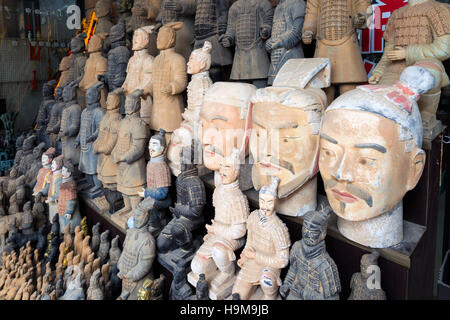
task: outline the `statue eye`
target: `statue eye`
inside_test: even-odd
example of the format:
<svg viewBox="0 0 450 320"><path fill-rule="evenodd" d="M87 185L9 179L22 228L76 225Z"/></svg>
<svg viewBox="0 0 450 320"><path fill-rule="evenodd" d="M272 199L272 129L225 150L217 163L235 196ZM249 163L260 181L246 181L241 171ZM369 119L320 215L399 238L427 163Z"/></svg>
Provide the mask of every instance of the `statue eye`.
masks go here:
<svg viewBox="0 0 450 320"><path fill-rule="evenodd" d="M371 166L375 164L376 160L376 159L369 158L365 157L361 157L363 158L360 158L359 163L360 164L364 166Z"/></svg>

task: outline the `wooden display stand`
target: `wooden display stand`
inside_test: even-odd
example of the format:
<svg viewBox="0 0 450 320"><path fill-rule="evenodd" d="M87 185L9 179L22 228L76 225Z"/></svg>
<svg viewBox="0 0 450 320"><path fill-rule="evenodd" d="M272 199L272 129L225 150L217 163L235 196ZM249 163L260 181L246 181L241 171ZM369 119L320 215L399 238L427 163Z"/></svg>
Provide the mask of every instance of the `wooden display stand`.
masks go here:
<svg viewBox="0 0 450 320"><path fill-rule="evenodd" d="M446 127L432 142L429 150L425 150L427 158L424 172L416 188L408 193L404 199L404 241L394 247L376 250L380 252L379 264L381 271L381 285L389 300L414 299L432 299L433 293L436 246L436 237L442 150L442 138L446 131ZM327 250L338 266L342 289L340 297L344 301L350 294L350 282L352 274L360 271L360 260L363 255L373 250L343 237L337 229L336 218L334 214L328 225L328 234L326 240ZM81 210L86 215L89 228L95 223L100 222L103 229L111 229L111 238L118 234L122 243L125 237L125 230L112 221L109 214L105 212L101 213L89 199L81 199ZM286 224L290 233L292 243L301 239L301 231L303 218L278 215ZM214 211L211 205L211 198L214 187L214 178L212 173L202 177L207 188L208 204L204 209L206 222L214 217ZM154 269L156 275L162 273L166 276L165 293L167 298L172 278L170 272L161 266L155 258ZM252 189L245 192L252 210L258 207L258 192ZM319 197L323 197L324 193L319 186ZM287 268L285 268L281 276L284 278Z"/></svg>

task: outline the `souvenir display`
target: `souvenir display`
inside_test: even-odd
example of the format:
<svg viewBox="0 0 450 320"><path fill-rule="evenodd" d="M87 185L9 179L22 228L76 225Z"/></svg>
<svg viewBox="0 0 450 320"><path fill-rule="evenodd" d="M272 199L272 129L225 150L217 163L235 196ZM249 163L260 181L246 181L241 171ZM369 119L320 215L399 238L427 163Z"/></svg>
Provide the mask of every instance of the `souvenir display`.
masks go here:
<svg viewBox="0 0 450 320"><path fill-rule="evenodd" d="M377 262L379 256L378 252L375 251L371 253L363 255L361 259L361 267L360 272L353 274L351 280L350 287L352 291L348 300L386 300L386 293L382 290L380 285L377 289L377 283L379 286L380 277L377 273L379 272L379 268Z"/></svg>
<svg viewBox="0 0 450 320"><path fill-rule="evenodd" d="M93 199L102 195L102 185L97 176L97 167L98 157L94 150L93 145L99 134L100 121L101 121L105 113L100 104L101 92L104 87L104 82L97 82L87 90L86 97L87 108L81 112L80 129L74 143L74 147L80 147L80 151L79 168L80 172L84 173L90 187L89 189L85 190L89 197Z"/></svg>
<svg viewBox="0 0 450 320"><path fill-rule="evenodd" d="M306 213L316 209L317 203L317 161L319 153L319 132L323 112L326 106L326 95L320 88L325 84L321 81L321 75L326 79L327 70L329 59L294 59L287 62L278 75L273 86L258 90L250 101L253 105L252 133L250 139L250 148L254 163L252 173L253 184L256 190L270 183L272 175L280 179L276 209L281 214L292 216L302 216Z"/></svg>
<svg viewBox="0 0 450 320"><path fill-rule="evenodd" d="M422 149L422 124L416 100L434 86L434 76L424 68L412 65L403 71L399 82L394 86L361 86L338 97L326 110L321 130L321 147L319 163L320 172L324 182L327 197L333 210L338 216L338 228L342 235L360 244L375 248L384 248L393 246L403 241L403 212L402 199L406 192L414 188L421 177L425 164L425 153Z"/></svg>
<svg viewBox="0 0 450 320"><path fill-rule="evenodd" d="M117 178L117 191L121 192L124 200L124 208L116 212L112 217L113 220L124 228L131 213L141 201L139 194L145 185L146 181L145 149L149 134L147 124L140 118L139 113L141 100L142 90L137 90L126 97L125 106L126 117L120 121L117 143L111 153L113 162L118 165Z"/></svg>
<svg viewBox="0 0 450 320"><path fill-rule="evenodd" d="M271 4L266 0L237 0L230 8L228 14L228 21L226 33L219 37L219 41L222 46L227 47L235 46L235 50L232 70L230 79L234 80L249 81L253 83L256 87L261 88L267 85L267 78L269 70L270 62L265 46L265 42L271 35L274 10Z"/></svg>
<svg viewBox="0 0 450 320"><path fill-rule="evenodd" d="M358 40L357 29L363 29L367 27L368 18L372 16L372 8L370 0L340 0L336 1L326 0L307 0L306 13L303 27L301 35L302 39L305 44L310 44L315 36L316 39L315 58L329 58L331 62L331 87L325 89L327 94L328 104L334 100L336 87L339 87L339 95L353 89L359 84L367 82L367 74L365 69L360 51L360 46Z"/></svg>
<svg viewBox="0 0 450 320"><path fill-rule="evenodd" d="M126 72L127 72L125 81L122 86L125 96L132 94L136 90L144 90L151 81L152 79L153 62L154 58L149 54L148 49L150 35L153 31L153 27L145 27L135 30L133 37L133 48L134 54L129 60ZM150 123L150 119L153 102L151 97L141 97L140 116L148 125Z"/></svg>
<svg viewBox="0 0 450 320"><path fill-rule="evenodd" d="M418 102L424 129L424 139L429 140L435 137L438 132L442 129L441 124L436 118L436 114L440 99L441 89L450 83L442 62L450 57L450 4L431 0L411 0L404 6L394 11L389 18L383 37L385 42L384 52L369 80L370 84L393 85L398 81L403 70L408 66L416 65L428 69L436 79L431 91L423 94Z"/></svg>
<svg viewBox="0 0 450 320"><path fill-rule="evenodd" d="M270 185L264 186L259 193L259 209L251 213L247 222L247 238L246 243L237 264L241 268L233 288L232 292L239 294L241 300L249 300L257 287L261 288L264 300L276 300L278 293L278 289L281 284L280 274L282 269L288 265L289 259L290 236L287 228L275 212L275 204L277 200L277 190L280 178L272 178Z"/></svg>
<svg viewBox="0 0 450 320"><path fill-rule="evenodd" d="M159 30L157 40L157 47L160 52L153 62L153 69L150 83L144 88L145 94L150 94L153 99L153 104L150 115L149 124L150 129L157 131L163 128L167 134L166 139L168 142L173 131L180 127L182 119L181 115L184 109L182 93L187 87L186 61L183 56L175 52L176 36L176 30L180 30L183 26L183 22L173 22L162 26Z"/></svg>
<svg viewBox="0 0 450 320"><path fill-rule="evenodd" d="M230 295L236 276L236 261L235 251L243 247L245 243L245 238L247 231L246 226L249 213L249 207L247 199L239 188L240 158L240 150L234 149L229 156L221 159L219 171L221 182L215 189L213 196L213 205L215 209L215 213L214 218L211 223L206 225L207 235L203 238L204 242L200 247L192 261L191 266L192 271L188 276L188 280L192 285L196 285L200 274L205 274L207 280L209 284L209 295L211 299L220 300L225 298Z"/></svg>

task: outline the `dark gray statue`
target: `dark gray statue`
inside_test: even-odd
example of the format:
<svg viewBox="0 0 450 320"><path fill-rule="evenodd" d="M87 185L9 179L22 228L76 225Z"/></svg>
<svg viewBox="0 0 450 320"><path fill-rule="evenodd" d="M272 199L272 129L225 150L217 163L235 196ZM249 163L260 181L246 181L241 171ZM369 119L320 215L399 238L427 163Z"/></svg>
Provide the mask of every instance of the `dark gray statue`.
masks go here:
<svg viewBox="0 0 450 320"><path fill-rule="evenodd" d="M305 15L305 0L281 0L275 10L273 19L272 36L266 42L266 50L271 53L271 64L268 76L268 84L272 85L277 74L286 61L290 59L303 58L304 56L301 41L302 31Z"/></svg>
<svg viewBox="0 0 450 320"><path fill-rule="evenodd" d="M66 86L63 91L63 98L65 106L62 112L60 130L58 138L62 143L62 153L65 159L70 160L74 167L78 165L80 158L80 148L73 145L80 129L81 108L76 100L77 82L73 81Z"/></svg>
<svg viewBox="0 0 450 320"><path fill-rule="evenodd" d="M267 79L270 63L269 57L265 48L265 41L271 36L273 17L273 8L267 0L239 0L234 2L229 11L227 30L225 34L220 36L219 40L223 47L229 47L235 44L235 52L232 71L229 79L236 80L250 81L259 88L266 87L267 83Z"/></svg>
<svg viewBox="0 0 450 320"><path fill-rule="evenodd" d="M72 38L70 47L72 58L70 69L71 73L73 76L72 81L76 81L78 84L83 78L84 74L84 70L87 59L85 52L86 48L85 43L86 34L82 33ZM78 90L76 97L77 101L80 106L84 106L85 104L84 93L83 95L82 90Z"/></svg>
<svg viewBox="0 0 450 320"><path fill-rule="evenodd" d="M47 149L46 144L45 142L41 142L40 144L33 149L33 160L27 173L25 174L26 178L26 183L31 190L33 189L36 183L36 179L40 169L42 168L42 156L43 152Z"/></svg>
<svg viewBox="0 0 450 320"><path fill-rule="evenodd" d="M104 86L104 82L97 82L86 91L86 98L87 108L83 110L81 114L80 129L74 143L74 148L80 147L80 151L79 168L80 172L84 173L91 188L85 191L91 199L101 196L103 193L102 184L97 176L97 161L98 157L93 148L93 142L97 139L99 132L100 122L106 111L100 106L101 90Z"/></svg>
<svg viewBox="0 0 450 320"><path fill-rule="evenodd" d="M338 300L341 289L340 281L337 266L326 250L325 241L327 230L327 220L331 212L331 207L318 208L318 211L310 211L304 217L304 221L302 229L302 240L296 242L291 249L290 254L290 265L289 270L280 289L280 295L288 300Z"/></svg>
<svg viewBox="0 0 450 320"><path fill-rule="evenodd" d="M43 85L43 89L42 92L43 96L43 100L40 106L36 120L37 128L38 142L44 142L46 149L50 148L50 139L46 129L49 122L52 108L55 103L54 94L55 88L57 83L56 80L51 80Z"/></svg>
<svg viewBox="0 0 450 320"><path fill-rule="evenodd" d="M348 300L386 300L386 293L382 290L381 285L381 280L380 269L377 262L379 255L378 251L371 252L373 253L363 255L361 259L360 272L353 274L350 285L351 291L350 298L349 296Z"/></svg>
<svg viewBox="0 0 450 320"><path fill-rule="evenodd" d="M57 154L62 153L62 146L61 141L57 138L60 131L61 123L62 112L65 107L65 105L63 97L63 93L64 87L68 85L68 84L64 85L61 85L56 88L55 93L55 102L52 107L50 114L50 119L47 125L47 133L49 136L50 141L50 145L56 149Z"/></svg>

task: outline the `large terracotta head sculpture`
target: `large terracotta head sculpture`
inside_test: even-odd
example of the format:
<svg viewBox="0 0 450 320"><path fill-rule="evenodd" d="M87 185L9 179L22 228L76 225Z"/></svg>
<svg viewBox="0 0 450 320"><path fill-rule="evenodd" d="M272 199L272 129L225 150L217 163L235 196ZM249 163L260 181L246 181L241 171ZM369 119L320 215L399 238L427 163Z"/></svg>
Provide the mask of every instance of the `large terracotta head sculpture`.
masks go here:
<svg viewBox="0 0 450 320"><path fill-rule="evenodd" d="M425 162L425 154L422 148L422 123L420 113L416 102L422 94L432 87L434 79L430 72L420 67L409 67L402 73L400 82L391 87L381 86L363 86L342 95L335 100L326 111L321 131L320 169L328 199L333 210L339 216L338 226L343 235L359 243L372 247L385 247L394 245L402 241L402 199L406 192L414 188L421 177Z"/></svg>
<svg viewBox="0 0 450 320"><path fill-rule="evenodd" d="M256 91L256 87L250 84L243 83L217 82L208 89L204 98L204 102L201 108L200 115L202 127L201 134L201 140L203 147L203 158L204 164L209 170L218 171L221 159L230 155L234 148L241 150L242 154L248 154L248 138L251 128L251 122L249 125L249 117L251 114L251 98Z"/></svg>

